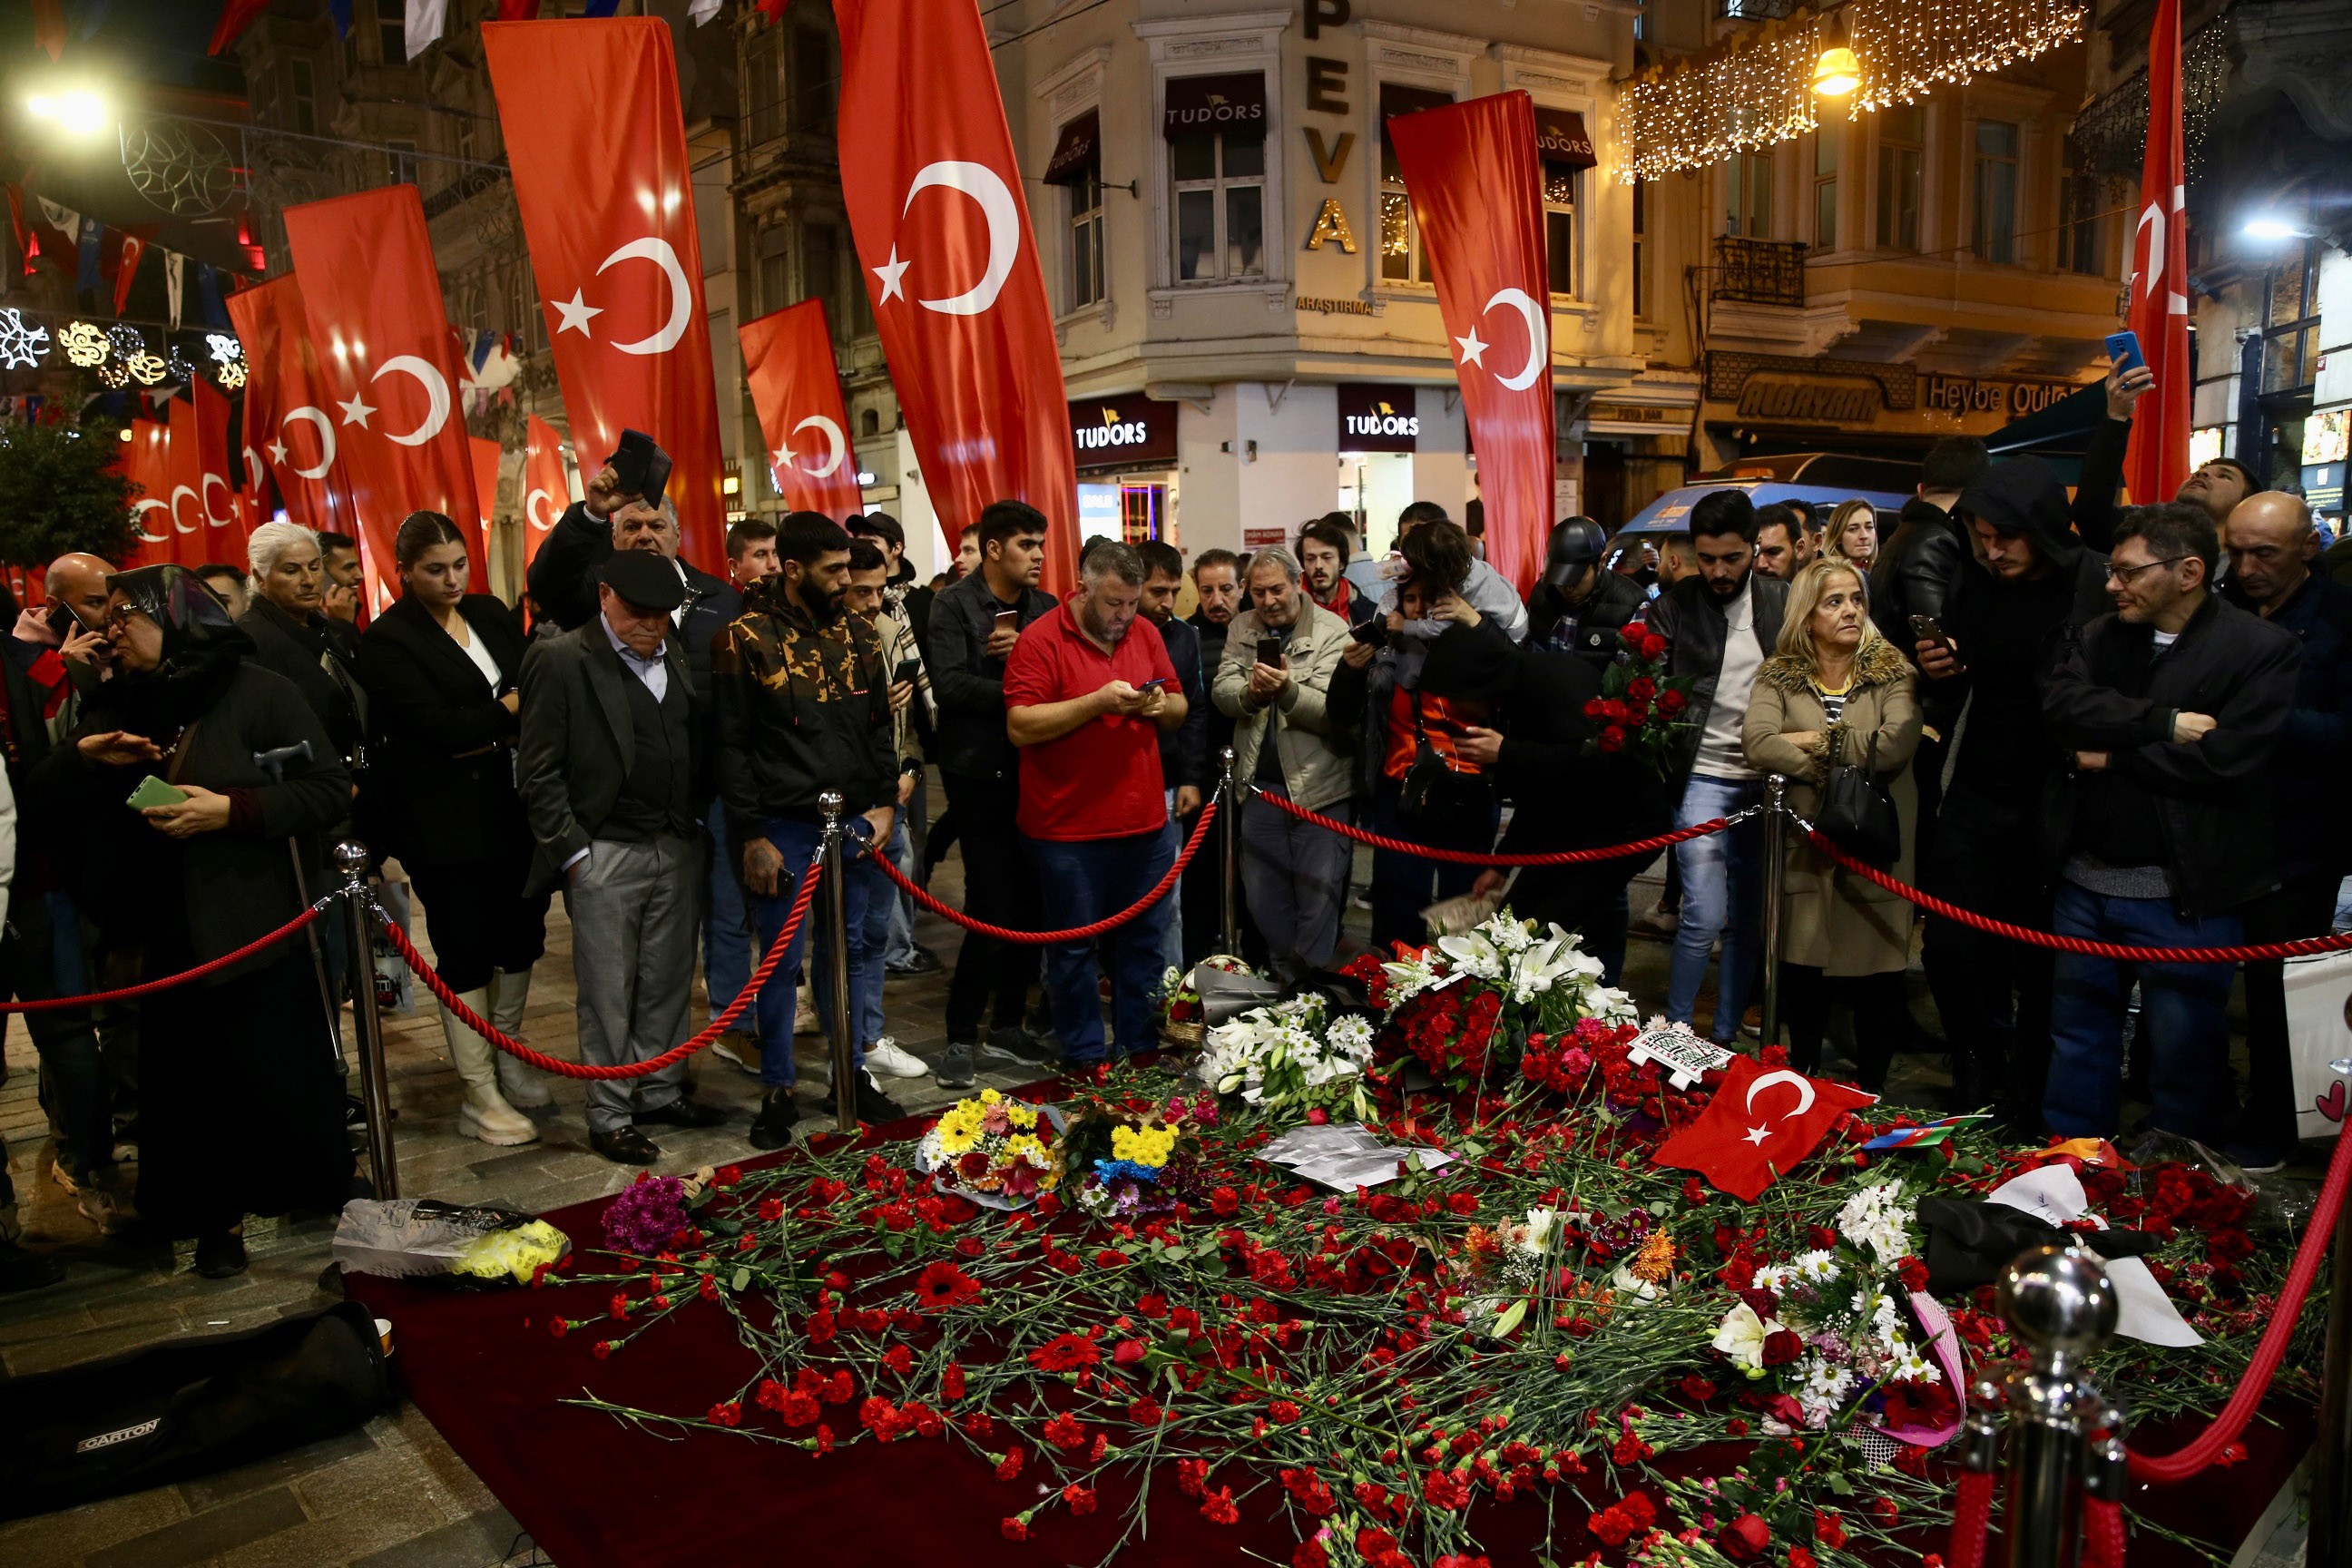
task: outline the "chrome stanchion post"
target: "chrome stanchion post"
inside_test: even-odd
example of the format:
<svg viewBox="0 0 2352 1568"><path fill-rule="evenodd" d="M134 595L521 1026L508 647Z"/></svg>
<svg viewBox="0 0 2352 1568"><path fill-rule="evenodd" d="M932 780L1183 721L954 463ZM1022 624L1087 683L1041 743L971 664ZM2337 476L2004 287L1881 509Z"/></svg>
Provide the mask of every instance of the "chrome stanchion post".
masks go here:
<svg viewBox="0 0 2352 1568"><path fill-rule="evenodd" d="M1237 876L1239 833L1240 796L1235 773L1235 752L1228 745L1221 753L1223 788L1220 800L1221 889L1221 935L1223 951L1226 955L1239 956Z"/></svg>
<svg viewBox="0 0 2352 1568"><path fill-rule="evenodd" d="M2346 1204L2338 1214L2333 1247L2329 1314L2326 1342L2322 1394L2315 1447L2307 1559L2312 1563L2352 1562L2352 1203ZM2337 1074L2352 1074L2352 1057L2330 1063ZM2352 1026L2352 998L2347 998L2347 1026Z"/></svg>
<svg viewBox="0 0 2352 1568"><path fill-rule="evenodd" d="M1775 1043L1779 1037L1781 995L1780 960L1784 939L1786 865L1785 824L1787 820L1787 779L1774 773L1766 780L1765 880L1762 935L1761 1020L1759 1047Z"/></svg>
<svg viewBox="0 0 2352 1568"><path fill-rule="evenodd" d="M836 1131L852 1135L857 1131L856 1069L853 1058L851 1006L849 1001L845 887L845 824L844 819L845 797L840 791L827 790L819 795L819 807L824 818L822 891L827 949L823 960L830 983L833 1002L829 1029Z"/></svg>
<svg viewBox="0 0 2352 1568"><path fill-rule="evenodd" d="M2021 1254L2004 1272L1999 1287L1999 1308L2016 1337L2032 1349L2031 1366L2008 1374L2008 1409L2013 1435L2008 1521L2011 1568L2071 1568L2080 1556L2083 1495L2091 1472L2088 1435L2107 1404L2082 1374L2083 1363L2114 1335L2119 1311L2114 1289L2097 1257L2078 1247L2044 1246ZM2102 1465L2101 1485L2112 1483Z"/></svg>
<svg viewBox="0 0 2352 1568"><path fill-rule="evenodd" d="M365 1114L370 1175L375 1197L387 1201L400 1196L382 1024L377 1000L373 963L374 937L364 879L371 857L363 843L347 838L335 845L331 858L341 877L353 983L351 987Z"/></svg>

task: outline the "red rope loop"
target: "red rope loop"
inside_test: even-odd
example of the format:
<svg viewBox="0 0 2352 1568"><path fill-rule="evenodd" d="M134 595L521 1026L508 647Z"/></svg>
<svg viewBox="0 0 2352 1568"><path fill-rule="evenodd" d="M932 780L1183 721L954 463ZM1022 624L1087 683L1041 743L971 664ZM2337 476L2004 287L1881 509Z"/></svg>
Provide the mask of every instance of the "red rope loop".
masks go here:
<svg viewBox="0 0 2352 1568"><path fill-rule="evenodd" d="M237 963L286 940L320 918L324 903L310 907L286 924L226 954L186 971L119 989L80 995L0 1003L0 1015L78 1008L135 998L146 994L187 984Z"/></svg>
<svg viewBox="0 0 2352 1568"><path fill-rule="evenodd" d="M1946 1560L1948 1568L1982 1568L1986 1552L1988 1529L1996 1478L1993 1472L1968 1470L1960 1474Z"/></svg>
<svg viewBox="0 0 2352 1568"><path fill-rule="evenodd" d="M2220 947L2145 947L2128 946L2043 931L2002 921L1970 911L1903 882L1881 869L1853 857L1818 830L1803 828L1812 847L1841 866L1934 915L2017 942L2075 954L2132 963L2237 963L2308 956L2352 949L2352 932L2264 944Z"/></svg>
<svg viewBox="0 0 2352 1568"><path fill-rule="evenodd" d="M821 862L821 854L803 875L782 929L732 1003L695 1036L655 1058L631 1064L589 1065L550 1057L509 1037L463 1003L415 945L405 931L375 911L379 925L399 955L454 1017L502 1051L531 1066L565 1078L604 1080L635 1079L657 1072L682 1060L718 1040L749 1007L792 944L820 880L814 873Z"/></svg>
<svg viewBox="0 0 2352 1568"><path fill-rule="evenodd" d="M2126 1568L2126 1527L2120 1502L2091 1496L2085 1499L2083 1529L2084 1540L2080 1568Z"/></svg>
<svg viewBox="0 0 2352 1568"><path fill-rule="evenodd" d="M1018 931L978 921L947 905L904 875L887 857L876 856L877 862L887 876L928 910L971 931L1018 944L1046 945L1084 942L1126 923L1169 893L1196 852L1221 806L1213 798L1204 808L1192 836L1159 882L1128 909L1085 926L1061 931L1036 932Z"/></svg>
<svg viewBox="0 0 2352 1568"><path fill-rule="evenodd" d="M1738 818L1717 818L1646 839L1615 846L1537 854L1511 855L1437 847L1378 835L1297 805L1283 795L1262 794L1257 797L1306 822L1371 847L1452 863L1493 867L1523 867L1580 864L1654 853L1678 843L1727 830Z"/></svg>

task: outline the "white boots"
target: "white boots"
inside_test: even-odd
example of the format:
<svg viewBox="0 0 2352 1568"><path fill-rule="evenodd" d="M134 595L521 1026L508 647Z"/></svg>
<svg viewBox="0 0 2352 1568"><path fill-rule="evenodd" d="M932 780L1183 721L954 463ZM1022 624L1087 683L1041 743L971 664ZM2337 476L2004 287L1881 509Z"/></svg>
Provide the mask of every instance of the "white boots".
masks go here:
<svg viewBox="0 0 2352 1568"><path fill-rule="evenodd" d="M495 972L490 990L490 1005L487 1016L499 1032L519 1042L530 984L530 971L519 972ZM553 1100L541 1071L503 1051L497 1051L498 1079L504 1098L510 1106L526 1110L550 1106Z"/></svg>
<svg viewBox="0 0 2352 1568"><path fill-rule="evenodd" d="M443 1008L442 1024L450 1056L464 1084L464 1100L459 1111L459 1131L492 1145L517 1145L537 1141L536 1125L514 1109L499 1092L499 1071L493 1059L503 1054ZM491 1016L491 990L485 988L460 994L458 999L478 1016Z"/></svg>

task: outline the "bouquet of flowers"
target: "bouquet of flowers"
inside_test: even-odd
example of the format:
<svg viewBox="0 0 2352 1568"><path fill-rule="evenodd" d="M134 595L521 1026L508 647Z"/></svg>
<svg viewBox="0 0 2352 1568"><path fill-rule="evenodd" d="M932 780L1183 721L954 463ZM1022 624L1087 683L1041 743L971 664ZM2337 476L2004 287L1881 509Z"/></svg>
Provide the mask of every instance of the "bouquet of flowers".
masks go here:
<svg viewBox="0 0 2352 1568"><path fill-rule="evenodd" d="M936 1173L938 1188L996 1207L1022 1207L1059 1185L1064 1172L1059 1133L1048 1110L1004 1097L995 1089L983 1089L977 1097L963 1100L943 1113L918 1144L918 1168Z"/></svg>
<svg viewBox="0 0 2352 1568"><path fill-rule="evenodd" d="M1073 1184L1067 1194L1090 1215L1105 1219L1169 1212L1192 1193L1191 1176L1198 1162L1202 1129L1216 1126L1219 1117L1214 1097L1203 1091L1189 1100L1180 1093L1156 1107L1147 1101L1095 1100L1076 1111L1065 1132L1062 1147L1065 1165Z"/></svg>
<svg viewBox="0 0 2352 1568"><path fill-rule="evenodd" d="M1370 1020L1357 1013L1335 1012L1325 995L1308 994L1253 1009L1208 1031L1195 1076L1223 1095L1234 1094L1276 1120L1311 1110L1349 1108L1360 1119L1370 1113L1361 1093L1360 1076L1372 1057L1375 1030Z"/></svg>
<svg viewBox="0 0 2352 1568"><path fill-rule="evenodd" d="M1591 752L1603 754L1633 753L1664 778L1670 772L1672 750L1679 731L1688 728L1689 679L1667 676L1664 666L1665 640L1637 621L1621 628L1620 655L1603 672L1602 695L1585 703L1585 717L1601 726L1599 735L1588 744Z"/></svg>

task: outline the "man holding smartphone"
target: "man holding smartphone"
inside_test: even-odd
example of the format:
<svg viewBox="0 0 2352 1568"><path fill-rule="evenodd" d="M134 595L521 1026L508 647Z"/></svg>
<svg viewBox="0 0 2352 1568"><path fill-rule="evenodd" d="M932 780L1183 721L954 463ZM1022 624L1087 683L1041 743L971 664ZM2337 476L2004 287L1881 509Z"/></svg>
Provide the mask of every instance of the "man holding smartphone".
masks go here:
<svg viewBox="0 0 2352 1568"><path fill-rule="evenodd" d="M1039 882L1055 889L1055 923L1082 926L1124 912L1164 878L1176 855L1168 832L1158 736L1182 726L1189 709L1156 626L1138 616L1147 573L1132 546L1098 541L1085 558L1079 592L1024 631L1007 665L1003 688L1008 739L1021 750L1020 837ZM1163 897L1096 940L1050 946L1045 955L1048 998L1065 1064L1082 1066L1104 1060L1108 1048L1097 985L1098 942L1112 980L1115 1039L1120 1054L1144 1050L1158 1037L1152 998L1158 986L1168 900Z"/></svg>

